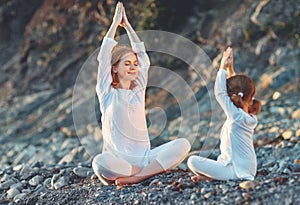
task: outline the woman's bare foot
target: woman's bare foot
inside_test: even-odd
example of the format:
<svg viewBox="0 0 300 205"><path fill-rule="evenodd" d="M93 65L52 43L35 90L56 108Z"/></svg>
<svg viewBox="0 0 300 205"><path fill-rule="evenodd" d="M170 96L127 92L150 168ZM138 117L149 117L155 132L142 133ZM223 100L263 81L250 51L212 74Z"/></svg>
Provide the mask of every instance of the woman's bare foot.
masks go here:
<svg viewBox="0 0 300 205"><path fill-rule="evenodd" d="M115 180L115 183L119 189L120 188L124 186L124 185L131 184L139 183L140 182L157 174L159 174L164 172L166 171L162 171L154 174L146 175L142 175L126 177L119 178Z"/></svg>
<svg viewBox="0 0 300 205"><path fill-rule="evenodd" d="M119 178L115 180L115 183L119 189L120 188L124 186L124 185L131 184L139 183L139 182L143 181L143 180L148 178L152 176L131 176L129 177L125 177Z"/></svg>
<svg viewBox="0 0 300 205"><path fill-rule="evenodd" d="M115 180L113 180L106 178L102 175L100 174L101 175L97 175L99 180L101 181L103 185L107 186L113 184L114 184Z"/></svg>
<svg viewBox="0 0 300 205"><path fill-rule="evenodd" d="M131 176L135 175L141 172L142 168L137 166L132 165L132 172Z"/></svg>
<svg viewBox="0 0 300 205"><path fill-rule="evenodd" d="M191 180L196 183L197 182L201 181L212 180L212 178L202 175L195 175L191 177Z"/></svg>
<svg viewBox="0 0 300 205"><path fill-rule="evenodd" d="M157 160L153 160L152 162L145 167L143 167L140 171L138 167L133 167L133 168L132 172L136 171L140 172L136 175L131 176L127 177L121 177L115 180L115 183L118 187L119 188L127 184L133 184L138 183L146 179L158 174L165 172L165 171L158 161Z"/></svg>

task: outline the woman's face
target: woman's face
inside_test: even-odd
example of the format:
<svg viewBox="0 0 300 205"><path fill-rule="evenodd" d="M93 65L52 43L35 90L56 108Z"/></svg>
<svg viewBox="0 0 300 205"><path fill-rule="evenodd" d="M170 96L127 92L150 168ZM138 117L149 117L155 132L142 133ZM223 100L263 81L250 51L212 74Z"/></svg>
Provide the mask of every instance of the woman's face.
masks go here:
<svg viewBox="0 0 300 205"><path fill-rule="evenodd" d="M115 69L117 72L117 76L118 74L119 81L131 81L136 79L138 72L138 63L137 59L136 54L132 53L128 53L123 56L118 64Z"/></svg>

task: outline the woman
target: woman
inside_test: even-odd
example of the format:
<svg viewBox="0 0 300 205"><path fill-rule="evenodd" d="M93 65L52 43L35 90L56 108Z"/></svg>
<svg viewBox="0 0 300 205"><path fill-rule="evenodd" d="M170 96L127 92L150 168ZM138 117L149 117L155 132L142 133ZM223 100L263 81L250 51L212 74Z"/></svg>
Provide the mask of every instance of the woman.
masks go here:
<svg viewBox="0 0 300 205"><path fill-rule="evenodd" d="M175 167L182 162L187 155L190 149L190 144L187 140L183 138L171 141L152 150L150 148L150 142L147 129L145 114L145 95L147 80L147 73L150 66L149 59L145 51L144 43L138 37L128 21L123 4L119 2L116 7L113 21L102 43L100 51L97 59L99 63L96 90L100 104L100 109L102 114L103 148L102 154L96 155L92 162L92 166L95 173L105 185L113 183L120 186L130 183L137 183L147 178ZM124 27L129 37L132 48L116 46L117 44L114 38L118 26Z"/></svg>
<svg viewBox="0 0 300 205"><path fill-rule="evenodd" d="M227 118L221 130L220 143L221 154L216 161L198 156L191 156L188 160L188 166L195 175L191 180L196 181L210 179L224 180L235 179L242 179L253 180L256 174L257 165L256 156L253 144L253 137L254 129L257 124L257 120L256 115L261 111L261 103L253 98L255 91L255 86L253 81L246 75L236 75L233 66L233 56L232 49L229 47L223 54L219 71L218 70L215 86L215 92L216 98L225 113Z"/></svg>

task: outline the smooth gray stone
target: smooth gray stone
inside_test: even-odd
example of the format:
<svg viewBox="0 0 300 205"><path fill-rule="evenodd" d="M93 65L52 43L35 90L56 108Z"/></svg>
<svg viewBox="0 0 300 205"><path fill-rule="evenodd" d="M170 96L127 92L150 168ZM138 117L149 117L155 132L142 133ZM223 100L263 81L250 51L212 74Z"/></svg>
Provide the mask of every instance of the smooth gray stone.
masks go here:
<svg viewBox="0 0 300 205"><path fill-rule="evenodd" d="M13 198L18 194L20 194L20 191L19 190L15 188L12 188L8 190L7 193L7 197L11 199Z"/></svg>

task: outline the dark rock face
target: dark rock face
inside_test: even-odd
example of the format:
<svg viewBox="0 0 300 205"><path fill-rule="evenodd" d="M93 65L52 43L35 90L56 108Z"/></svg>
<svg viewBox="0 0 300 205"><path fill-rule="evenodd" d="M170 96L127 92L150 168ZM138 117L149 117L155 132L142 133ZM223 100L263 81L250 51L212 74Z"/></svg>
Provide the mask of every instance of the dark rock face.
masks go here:
<svg viewBox="0 0 300 205"><path fill-rule="evenodd" d="M0 26L1 30L0 37L0 46L1 44L0 51L0 64L2 65L6 63L12 56L19 52L20 46L23 40L23 36L25 29L27 25L38 8L42 5L43 1L33 0L26 1L14 0L8 1L2 1L0 5Z"/></svg>
<svg viewBox="0 0 300 205"><path fill-rule="evenodd" d="M1 49L6 52L1 52L0 58L3 74L0 79L0 84L4 84L11 90L10 95L17 95L51 89L63 90L73 85L82 63L99 45L98 39L101 40L110 23L111 13L115 5L110 1L101 2L93 1L63 1L47 0L43 2L33 0L28 2L10 1L2 3L0 24L3 31L0 35ZM288 2L282 1L276 2L270 1L265 4L257 2L240 1L228 3L218 0L205 2L195 0L183 3L177 2L170 7L170 1L159 1L155 3L148 1L137 2L133 1L125 1L130 11L128 15L138 30L145 29L159 29L171 31L184 35L205 49L209 56L216 61L220 58L218 49L223 49L227 45L234 46L236 53L236 63L240 71L247 73L257 80L263 74L273 72L284 66L296 70L290 72L295 77L298 73L296 64L299 53L299 25L297 20L299 16L299 4L295 1ZM274 88L278 88L275 82Z"/></svg>

